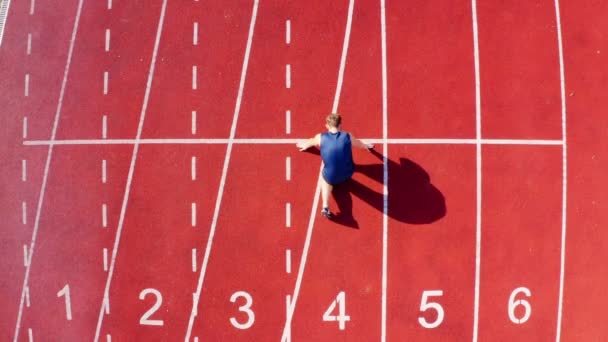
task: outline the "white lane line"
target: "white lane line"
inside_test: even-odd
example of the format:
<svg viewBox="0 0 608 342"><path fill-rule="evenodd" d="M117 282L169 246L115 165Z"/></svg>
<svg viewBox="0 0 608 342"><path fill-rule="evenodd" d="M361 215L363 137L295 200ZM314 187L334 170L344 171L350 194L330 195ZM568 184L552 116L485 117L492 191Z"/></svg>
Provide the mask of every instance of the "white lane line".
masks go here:
<svg viewBox="0 0 608 342"><path fill-rule="evenodd" d="M193 181L196 180L197 176L196 167L197 160L195 156L192 156L191 161L191 178Z"/></svg>
<svg viewBox="0 0 608 342"><path fill-rule="evenodd" d="M24 267L28 267L29 265L29 258L27 245L24 244L23 246L24 262Z"/></svg>
<svg viewBox="0 0 608 342"><path fill-rule="evenodd" d="M191 225L192 227L196 227L197 223L197 204L193 202L192 204L191 202Z"/></svg>
<svg viewBox="0 0 608 342"><path fill-rule="evenodd" d="M291 112L290 110L286 110L285 123L286 121L286 134L291 134Z"/></svg>
<svg viewBox="0 0 608 342"><path fill-rule="evenodd" d="M191 127L191 131L192 135L195 135L197 132L197 113L196 111L192 111Z"/></svg>
<svg viewBox="0 0 608 342"><path fill-rule="evenodd" d="M197 66L192 66L192 89L195 90L197 89Z"/></svg>
<svg viewBox="0 0 608 342"><path fill-rule="evenodd" d="M108 250L107 248L103 248L103 268L106 273L108 270Z"/></svg>
<svg viewBox="0 0 608 342"><path fill-rule="evenodd" d="M196 304L198 303L197 294L195 293L192 294L193 301L193 305L195 305L194 308L195 315L198 315L198 308Z"/></svg>
<svg viewBox="0 0 608 342"><path fill-rule="evenodd" d="M107 9L110 10L112 9L112 0L108 0L107 5Z"/></svg>
<svg viewBox="0 0 608 342"><path fill-rule="evenodd" d="M33 342L34 341L33 336L33 332L31 328L28 328L28 336L29 342Z"/></svg>
<svg viewBox="0 0 608 342"><path fill-rule="evenodd" d="M559 342L561 337L562 314L563 306L563 296L565 272L566 245L567 229L567 175L568 171L567 162L567 113L565 89L564 53L563 48L560 7L559 0L555 0L555 8L557 32L557 36L559 55L560 77L561 111L562 137L563 144L562 147L562 214L561 235L560 258L560 278L556 332L556 342Z"/></svg>
<svg viewBox="0 0 608 342"><path fill-rule="evenodd" d="M204 281L206 270L209 260L217 223L226 180L229 163L233 145L233 140L236 134L236 130L246 78L250 54L257 14L259 0L254 0L250 24L240 80L238 93L235 106L229 139L228 143L218 191L216 201L213 217L204 256L199 276L196 292L196 301L193 305L189 319L188 327L186 332L185 341L189 342L196 314L195 310L200 299L200 295Z"/></svg>
<svg viewBox="0 0 608 342"><path fill-rule="evenodd" d="M25 83L24 92L24 96L27 97L29 96L29 92L30 76L31 75L27 74L25 76Z"/></svg>
<svg viewBox="0 0 608 342"><path fill-rule="evenodd" d="M109 52L110 48L110 30L108 27L105 32L105 51L108 52Z"/></svg>
<svg viewBox="0 0 608 342"><path fill-rule="evenodd" d="M354 0L350 0L349 3L347 22L346 27L340 64L337 84L337 88L332 108L332 113L338 113L338 107L341 91L345 66L348 50L351 30L352 22L352 18L354 7Z"/></svg>
<svg viewBox="0 0 608 342"><path fill-rule="evenodd" d="M25 225L27 224L27 205L25 201L23 201L22 204L22 224Z"/></svg>
<svg viewBox="0 0 608 342"><path fill-rule="evenodd" d="M480 68L479 55L478 29L477 10L477 5L476 0L471 0L472 6L472 13L474 60L475 80L475 95L476 117L476 248L475 271L474 309L473 326L473 342L477 342L478 338L479 312L480 288L481 252L481 239L482 201L481 196L482 176L481 172L482 160L481 115Z"/></svg>
<svg viewBox="0 0 608 342"><path fill-rule="evenodd" d="M290 316L289 315L290 308L291 304L291 297L290 295L286 295L286 317ZM285 342L291 342L291 327L289 327L286 333L286 335Z"/></svg>
<svg viewBox="0 0 608 342"><path fill-rule="evenodd" d="M112 341L111 336L112 335L108 334L106 336L106 342L111 342Z"/></svg>
<svg viewBox="0 0 608 342"><path fill-rule="evenodd" d="M102 165L101 180L103 184L106 184L107 182L107 162L104 158L102 161Z"/></svg>
<svg viewBox="0 0 608 342"><path fill-rule="evenodd" d="M103 115L102 118L102 139L107 139L107 115Z"/></svg>
<svg viewBox="0 0 608 342"><path fill-rule="evenodd" d="M107 204L103 203L105 204L102 204L102 226L103 228L107 228Z"/></svg>
<svg viewBox="0 0 608 342"><path fill-rule="evenodd" d="M26 287L25 292L25 297L26 307L31 307L30 296L29 291L29 287Z"/></svg>
<svg viewBox="0 0 608 342"><path fill-rule="evenodd" d="M30 0L30 9L29 13L30 15L34 15L35 9L35 0Z"/></svg>
<svg viewBox="0 0 608 342"><path fill-rule="evenodd" d="M286 26L285 33L286 31L285 41L287 45L289 45L291 41L291 22L288 18L288 20L286 20Z"/></svg>
<svg viewBox="0 0 608 342"><path fill-rule="evenodd" d="M25 139L27 138L28 128L28 121L27 116L24 116L23 121L23 130L22 135L24 140Z"/></svg>
<svg viewBox="0 0 608 342"><path fill-rule="evenodd" d="M387 161L388 157L387 131L388 123L388 96L387 73L387 57L386 34L386 11L385 0L380 0L381 12L381 40L382 62L382 109L383 121L383 224L382 243L383 247L382 252L382 268L381 285L382 289L381 300L381 342L386 342L387 283L388 263L388 172L388 165Z"/></svg>
<svg viewBox="0 0 608 342"><path fill-rule="evenodd" d="M287 64L286 67L286 88L289 89L291 88L291 68L290 64Z"/></svg>
<svg viewBox="0 0 608 342"><path fill-rule="evenodd" d="M27 180L27 162L24 158L24 160L22 160L22 175L21 180L24 182L28 181Z"/></svg>
<svg viewBox="0 0 608 342"><path fill-rule="evenodd" d="M286 273L291 274L291 251L292 250L288 249L286 251Z"/></svg>
<svg viewBox="0 0 608 342"><path fill-rule="evenodd" d="M135 143L133 147L133 151L123 198L115 240L112 253L110 266L104 292L104 297L109 298L110 287L114 271L117 254L122 232L133 176L139 148L139 143L138 141L141 137L151 90L157 56L166 10L167 0L163 0L152 56L148 75L144 97L142 105ZM104 316L104 305L102 303L99 313L94 342L98 342L100 336L100 332Z"/></svg>
<svg viewBox="0 0 608 342"><path fill-rule="evenodd" d="M288 155L288 157L286 157L286 176L286 181L290 181L291 179L291 159Z"/></svg>
<svg viewBox="0 0 608 342"><path fill-rule="evenodd" d="M199 341L198 337L194 337L194 342L199 342Z"/></svg>
<svg viewBox="0 0 608 342"><path fill-rule="evenodd" d="M31 55L31 48L32 38L32 34L30 33L28 33L27 43L27 47L26 51L27 55Z"/></svg>
<svg viewBox="0 0 608 342"><path fill-rule="evenodd" d="M194 22L193 29L193 45L198 45L198 22Z"/></svg>
<svg viewBox="0 0 608 342"><path fill-rule="evenodd" d="M104 313L107 315L111 314L110 313L110 306L108 297L104 297L103 301L103 305Z"/></svg>
<svg viewBox="0 0 608 342"><path fill-rule="evenodd" d="M291 226L291 203L287 202L289 203L286 203L286 222L285 224L287 228L290 228Z"/></svg>
<svg viewBox="0 0 608 342"><path fill-rule="evenodd" d="M108 94L108 89L109 75L108 71L105 71L103 77L103 94L106 95Z"/></svg>
<svg viewBox="0 0 608 342"><path fill-rule="evenodd" d="M194 274L197 270L197 252L196 248L193 248L192 251L192 271Z"/></svg>

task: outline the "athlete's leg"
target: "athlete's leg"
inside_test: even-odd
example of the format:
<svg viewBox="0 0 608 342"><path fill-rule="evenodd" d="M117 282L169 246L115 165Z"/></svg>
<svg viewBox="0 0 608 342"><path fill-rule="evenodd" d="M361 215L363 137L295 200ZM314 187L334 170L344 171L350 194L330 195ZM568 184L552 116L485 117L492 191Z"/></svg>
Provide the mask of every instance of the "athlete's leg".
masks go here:
<svg viewBox="0 0 608 342"><path fill-rule="evenodd" d="M328 206L329 196L333 188L331 184L327 183L323 177L320 177L320 182L322 201L322 207L324 208L328 208Z"/></svg>

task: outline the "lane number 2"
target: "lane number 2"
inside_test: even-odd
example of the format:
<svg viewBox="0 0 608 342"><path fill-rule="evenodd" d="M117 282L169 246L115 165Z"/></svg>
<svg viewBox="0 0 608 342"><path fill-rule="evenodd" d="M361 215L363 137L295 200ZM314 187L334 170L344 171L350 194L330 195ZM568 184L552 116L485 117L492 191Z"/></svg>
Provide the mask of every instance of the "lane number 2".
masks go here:
<svg viewBox="0 0 608 342"><path fill-rule="evenodd" d="M255 318L255 314L251 309L252 303L253 305L253 300L250 294L244 291L237 291L230 297L230 302L235 303L239 297L243 297L245 300L245 304L240 306L239 306L238 310L245 313L247 315L247 319L244 323L240 323L236 318L232 317L230 318L230 322L235 328L243 330L248 329L254 324Z"/></svg>
<svg viewBox="0 0 608 342"><path fill-rule="evenodd" d="M165 325L163 320L149 319L160 307L162 303L162 294L157 290L152 288L148 288L141 291L139 297L140 301L145 299L146 295L151 294L155 296L156 300L155 304L147 311L143 315L140 320L140 325L161 326Z"/></svg>
<svg viewBox="0 0 608 342"><path fill-rule="evenodd" d="M339 325L339 330L344 330L346 322L350 320L350 316L346 315L346 299L345 292L341 290L338 294L336 298L330 305L326 311L323 316L323 321L328 322L333 322L337 321ZM336 305L338 305L338 315L331 314L336 310Z"/></svg>
<svg viewBox="0 0 608 342"><path fill-rule="evenodd" d="M419 324L423 327L427 329L431 329L436 328L442 323L445 315L443 307L439 303L430 301L429 300L430 297L438 297L443 296L443 290L425 290L423 292L420 306L420 310L422 313L430 309L436 311L437 316L435 320L429 323L424 316L420 316L418 319Z"/></svg>
<svg viewBox="0 0 608 342"><path fill-rule="evenodd" d="M525 299L516 299L516 296L522 292L526 297L531 297L531 292L528 288L524 287L519 287L512 292L509 298L508 307L508 314L511 321L516 324L522 324L526 322L530 318L532 309L530 303ZM522 317L516 316L515 311L518 306L523 307L524 312Z"/></svg>

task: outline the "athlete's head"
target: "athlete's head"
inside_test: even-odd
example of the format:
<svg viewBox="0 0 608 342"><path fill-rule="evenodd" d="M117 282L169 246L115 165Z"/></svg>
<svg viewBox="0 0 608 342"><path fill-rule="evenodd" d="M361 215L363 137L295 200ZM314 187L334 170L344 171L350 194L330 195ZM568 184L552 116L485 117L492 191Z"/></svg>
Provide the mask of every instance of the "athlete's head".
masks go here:
<svg viewBox="0 0 608 342"><path fill-rule="evenodd" d="M341 117L340 115L336 113L332 113L326 117L326 125L328 129L335 128L339 129L341 125Z"/></svg>

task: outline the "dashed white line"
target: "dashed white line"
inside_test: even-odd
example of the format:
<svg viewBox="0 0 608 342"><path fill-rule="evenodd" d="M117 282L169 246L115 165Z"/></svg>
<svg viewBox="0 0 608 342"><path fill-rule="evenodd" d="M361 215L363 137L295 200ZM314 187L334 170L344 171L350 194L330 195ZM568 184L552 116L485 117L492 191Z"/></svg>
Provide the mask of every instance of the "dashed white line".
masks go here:
<svg viewBox="0 0 608 342"><path fill-rule="evenodd" d="M196 248L193 248L192 251L192 271L194 274L197 270L197 252Z"/></svg>
<svg viewBox="0 0 608 342"><path fill-rule="evenodd" d="M199 342L199 341L198 337L194 337L194 342Z"/></svg>
<svg viewBox="0 0 608 342"><path fill-rule="evenodd" d="M196 207L197 209L197 204L193 202L192 204L191 202L191 225L192 227L196 227L197 223L197 212Z"/></svg>
<svg viewBox="0 0 608 342"><path fill-rule="evenodd" d="M107 162L104 158L102 161L102 165L101 180L103 184L106 184L107 182Z"/></svg>
<svg viewBox="0 0 608 342"><path fill-rule="evenodd" d="M22 204L22 224L25 225L27 224L27 205L25 201L23 201Z"/></svg>
<svg viewBox="0 0 608 342"><path fill-rule="evenodd" d="M103 203L105 204L102 204L102 226L103 228L107 228L107 204Z"/></svg>
<svg viewBox="0 0 608 342"><path fill-rule="evenodd" d="M286 133L287 134L291 134L291 112L290 110L286 110L285 120L286 124L286 129L285 127Z"/></svg>
<svg viewBox="0 0 608 342"><path fill-rule="evenodd" d="M197 111L192 111L191 116L191 131L192 135L195 135L197 132Z"/></svg>
<svg viewBox="0 0 608 342"><path fill-rule="evenodd" d="M103 268L106 273L108 270L108 252L107 248L103 248Z"/></svg>
<svg viewBox="0 0 608 342"><path fill-rule="evenodd" d="M30 9L29 13L30 15L34 15L35 9L35 0L30 0Z"/></svg>
<svg viewBox="0 0 608 342"><path fill-rule="evenodd" d="M286 251L286 257L285 255L286 261L286 273L290 274L291 272L291 251L292 250L288 249Z"/></svg>
<svg viewBox="0 0 608 342"><path fill-rule="evenodd" d="M286 203L286 220L285 224L287 228L290 228L291 226L291 203L287 202L289 203Z"/></svg>
<svg viewBox="0 0 608 342"><path fill-rule="evenodd" d="M27 116L24 116L23 121L23 130L22 135L24 140L25 139L27 138L28 130L28 121Z"/></svg>
<svg viewBox="0 0 608 342"><path fill-rule="evenodd" d="M108 52L109 52L110 48L110 30L108 27L105 31L105 51Z"/></svg>
<svg viewBox="0 0 608 342"><path fill-rule="evenodd" d="M290 64L287 64L286 67L286 88L289 89L291 88L291 68Z"/></svg>
<svg viewBox="0 0 608 342"><path fill-rule="evenodd" d="M108 334L106 336L106 342L111 342L112 341L111 336L112 335Z"/></svg>
<svg viewBox="0 0 608 342"><path fill-rule="evenodd" d="M29 287L26 287L25 292L25 304L27 308L31 307L30 296L29 291Z"/></svg>
<svg viewBox="0 0 608 342"><path fill-rule="evenodd" d="M288 157L286 157L286 163L285 161L286 171L286 176L285 174L286 181L290 181L291 179L291 159L288 155Z"/></svg>
<svg viewBox="0 0 608 342"><path fill-rule="evenodd" d="M32 38L32 34L30 33L28 33L27 43L27 47L26 51L27 55L31 55L31 48Z"/></svg>
<svg viewBox="0 0 608 342"><path fill-rule="evenodd" d="M197 89L197 66L193 66L192 69L192 89L195 90Z"/></svg>
<svg viewBox="0 0 608 342"><path fill-rule="evenodd" d="M198 22L194 22L193 29L193 45L198 45Z"/></svg>
<svg viewBox="0 0 608 342"><path fill-rule="evenodd" d="M106 95L108 94L108 89L109 75L108 71L105 71L103 77L103 94Z"/></svg>
<svg viewBox="0 0 608 342"><path fill-rule="evenodd" d="M22 160L22 176L21 178L23 182L26 182L27 180L27 162L24 158L24 160Z"/></svg>
<svg viewBox="0 0 608 342"><path fill-rule="evenodd" d="M291 22L290 20L286 20L286 31L285 41L287 45L289 45L291 41Z"/></svg>
<svg viewBox="0 0 608 342"><path fill-rule="evenodd" d="M30 76L29 74L26 74L25 77L24 95L26 97L30 96L29 95Z"/></svg>
<svg viewBox="0 0 608 342"><path fill-rule="evenodd" d="M194 156L192 156L191 159L191 180L196 180L197 176L196 168L197 158Z"/></svg>
<svg viewBox="0 0 608 342"><path fill-rule="evenodd" d="M107 139L107 115L103 115L102 118L102 139Z"/></svg>
<svg viewBox="0 0 608 342"><path fill-rule="evenodd" d="M29 342L33 342L34 341L33 336L33 332L31 328L28 328L28 336Z"/></svg>
<svg viewBox="0 0 608 342"><path fill-rule="evenodd" d="M24 267L28 267L29 265L29 261L28 263L29 258L27 245L25 244L23 245L24 263Z"/></svg>
<svg viewBox="0 0 608 342"><path fill-rule="evenodd" d="M107 9L110 10L112 9L112 0L108 0L107 5Z"/></svg>

